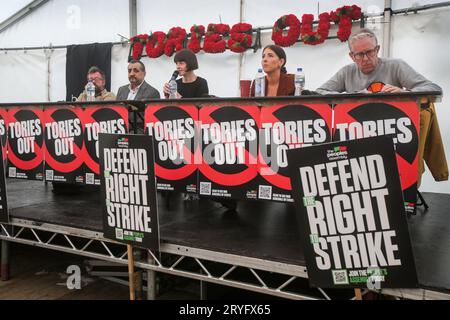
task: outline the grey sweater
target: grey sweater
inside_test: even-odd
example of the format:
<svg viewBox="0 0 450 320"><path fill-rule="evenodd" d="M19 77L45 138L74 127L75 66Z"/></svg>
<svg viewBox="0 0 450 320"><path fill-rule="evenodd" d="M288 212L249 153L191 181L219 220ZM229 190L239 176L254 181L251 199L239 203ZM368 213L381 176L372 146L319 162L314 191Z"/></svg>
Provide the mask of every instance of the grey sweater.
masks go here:
<svg viewBox="0 0 450 320"><path fill-rule="evenodd" d="M369 74L365 74L360 71L355 63L343 67L329 80L316 90L319 94L333 94L345 92L348 93L367 93L367 87L374 82L380 82L412 91L438 91L442 94L442 88L428 80L416 71L404 61L400 59L391 59L379 58L379 62L375 70Z"/></svg>

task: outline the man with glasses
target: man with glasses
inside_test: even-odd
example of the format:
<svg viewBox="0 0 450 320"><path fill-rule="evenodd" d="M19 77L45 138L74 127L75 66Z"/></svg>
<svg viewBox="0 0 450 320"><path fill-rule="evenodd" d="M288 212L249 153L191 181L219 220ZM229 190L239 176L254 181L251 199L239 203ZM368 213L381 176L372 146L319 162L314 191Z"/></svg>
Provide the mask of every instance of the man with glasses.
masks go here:
<svg viewBox="0 0 450 320"><path fill-rule="evenodd" d="M395 93L407 91L426 92L435 91L442 94L442 88L428 80L401 59L378 58L379 48L377 38L371 30L362 29L351 35L348 42L350 51L349 56L355 63L346 66L341 69L329 80L316 90L319 94L354 93L374 93L378 92ZM438 123L433 102L424 101L421 105L420 120L419 155L419 170L418 185L420 185L421 176L424 171L424 159L436 182L448 180L448 168Z"/></svg>
<svg viewBox="0 0 450 320"><path fill-rule="evenodd" d="M109 92L105 89L106 81L105 73L99 68L93 65L88 71L87 76L87 81L92 81L95 87L95 101L115 100L116 98L115 93ZM76 100L78 101L87 101L87 94L85 89Z"/></svg>
<svg viewBox="0 0 450 320"><path fill-rule="evenodd" d="M361 29L350 36L348 43L350 51L349 54L354 63L343 67L329 80L316 90L319 94L354 93L364 93L377 92L394 93L406 91L437 91L442 93L441 87L433 83L417 72L405 62L401 59L379 58L378 55L380 46L374 33L368 29Z"/></svg>

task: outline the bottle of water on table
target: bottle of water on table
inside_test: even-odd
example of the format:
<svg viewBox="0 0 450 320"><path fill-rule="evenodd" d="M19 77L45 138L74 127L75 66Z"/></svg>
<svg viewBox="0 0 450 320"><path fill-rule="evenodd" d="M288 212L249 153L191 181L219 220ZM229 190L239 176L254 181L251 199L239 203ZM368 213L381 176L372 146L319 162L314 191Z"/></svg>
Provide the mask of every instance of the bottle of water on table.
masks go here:
<svg viewBox="0 0 450 320"><path fill-rule="evenodd" d="M302 95L302 91L304 90L305 84L305 76L301 67L297 68L297 72L296 72L294 81L295 87L295 96L299 96Z"/></svg>
<svg viewBox="0 0 450 320"><path fill-rule="evenodd" d="M259 68L254 80L255 84L255 97L264 97L265 95L265 76L262 70L262 68Z"/></svg>
<svg viewBox="0 0 450 320"><path fill-rule="evenodd" d="M176 74L175 71L171 78L169 82L169 99L177 99L177 84L176 79L178 75L178 71Z"/></svg>
<svg viewBox="0 0 450 320"><path fill-rule="evenodd" d="M87 96L86 100L89 101L95 101L95 86L92 81L93 80L89 80L85 87L86 92Z"/></svg>

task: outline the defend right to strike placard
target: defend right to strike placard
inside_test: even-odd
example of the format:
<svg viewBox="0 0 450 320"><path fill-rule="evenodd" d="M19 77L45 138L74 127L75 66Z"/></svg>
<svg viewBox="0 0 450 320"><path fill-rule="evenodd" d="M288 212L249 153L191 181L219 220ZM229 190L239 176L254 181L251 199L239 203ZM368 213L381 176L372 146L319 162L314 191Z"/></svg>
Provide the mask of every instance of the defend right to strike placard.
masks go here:
<svg viewBox="0 0 450 320"><path fill-rule="evenodd" d="M288 151L288 162L291 175L292 189L297 211L301 216L301 235L310 285L320 287L334 287L405 288L417 286L417 278L410 240L402 194L392 138L383 136L364 139L326 144Z"/></svg>

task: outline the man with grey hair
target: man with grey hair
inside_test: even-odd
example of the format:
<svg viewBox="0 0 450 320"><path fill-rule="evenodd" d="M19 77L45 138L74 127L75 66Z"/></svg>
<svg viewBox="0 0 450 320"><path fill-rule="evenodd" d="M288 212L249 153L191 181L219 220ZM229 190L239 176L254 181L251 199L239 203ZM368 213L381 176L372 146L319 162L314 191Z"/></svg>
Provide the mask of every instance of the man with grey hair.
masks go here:
<svg viewBox="0 0 450 320"><path fill-rule="evenodd" d="M319 94L354 93L374 93L378 92L395 93L407 91L426 92L436 91L442 94L442 88L428 80L401 59L378 58L379 48L377 38L371 30L361 29L350 37L348 42L350 51L349 56L355 63L343 67L329 80L316 90ZM448 181L448 168L438 123L433 104L425 101L421 108L420 117L419 165L419 186L421 175L424 171L424 158L436 181Z"/></svg>
<svg viewBox="0 0 450 320"><path fill-rule="evenodd" d="M349 54L354 63L343 67L329 80L322 85L316 90L319 94L354 93L362 93L377 92L394 93L406 91L436 91L442 93L441 87L433 83L417 72L414 69L401 59L379 58L378 55L380 47L374 33L368 29L362 29L351 35L348 42L350 51ZM378 89L374 88L374 83Z"/></svg>
<svg viewBox="0 0 450 320"><path fill-rule="evenodd" d="M104 72L100 68L93 66L88 70L87 77L87 81L92 81L95 87L95 101L115 100L116 98L115 93L109 92L105 89L106 83L106 77ZM87 94L85 89L76 100L78 101L87 101Z"/></svg>

